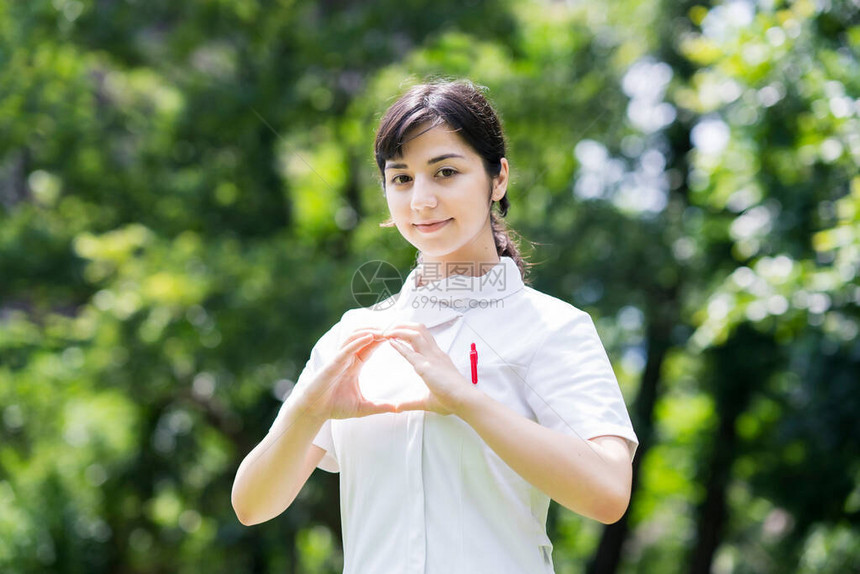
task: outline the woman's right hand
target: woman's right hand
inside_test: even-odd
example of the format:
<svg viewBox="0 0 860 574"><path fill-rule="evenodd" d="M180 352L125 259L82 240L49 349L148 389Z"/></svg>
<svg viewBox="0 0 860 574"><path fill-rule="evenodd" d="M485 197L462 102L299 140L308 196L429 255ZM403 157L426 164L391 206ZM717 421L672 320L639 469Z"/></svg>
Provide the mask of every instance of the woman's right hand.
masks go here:
<svg viewBox="0 0 860 574"><path fill-rule="evenodd" d="M369 401L362 395L359 385L359 373L364 363L378 346L386 341L380 329L362 328L356 330L347 337L334 357L303 389L297 389L308 412L325 420L353 418L388 412L396 412L396 405L389 403L376 403Z"/></svg>

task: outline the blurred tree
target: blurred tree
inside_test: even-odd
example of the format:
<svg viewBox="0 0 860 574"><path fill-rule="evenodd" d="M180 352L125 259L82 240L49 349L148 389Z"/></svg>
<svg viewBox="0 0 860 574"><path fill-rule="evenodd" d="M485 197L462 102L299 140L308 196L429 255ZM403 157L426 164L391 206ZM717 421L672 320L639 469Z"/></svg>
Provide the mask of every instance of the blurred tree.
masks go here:
<svg viewBox="0 0 860 574"><path fill-rule="evenodd" d="M858 6L853 1L706 4L620 1L607 6L555 2L407 3L210 1L145 3L81 0L0 2L0 570L4 572L151 572L244 571L335 572L342 567L336 476L317 472L286 515L254 529L239 526L228 500L237 463L265 432L319 335L355 302L348 291L354 269L368 259L387 259L405 271L415 256L394 230L377 228L387 214L370 149L378 115L406 83L430 76L470 76L485 86L503 114L514 172L510 221L534 246L534 285L591 312L608 347L640 437L632 508L620 523L604 528L553 505L550 519L557 572L632 572L845 572L857 567L860 468L856 454L860 232L860 91Z"/></svg>

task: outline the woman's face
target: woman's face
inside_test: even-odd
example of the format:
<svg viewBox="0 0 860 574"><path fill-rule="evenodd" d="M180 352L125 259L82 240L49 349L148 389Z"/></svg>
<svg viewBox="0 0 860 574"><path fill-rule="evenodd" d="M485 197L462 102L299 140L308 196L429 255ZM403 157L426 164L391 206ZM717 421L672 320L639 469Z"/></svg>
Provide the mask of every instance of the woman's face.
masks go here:
<svg viewBox="0 0 860 574"><path fill-rule="evenodd" d="M416 137L408 134L402 149L402 156L386 161L384 173L386 196L392 219L403 237L421 251L425 262L465 263L499 261L489 220L491 200L499 200L505 195L508 178L508 165L505 159L501 160L502 168L499 176L491 180L484 167L481 157L473 150L445 123L424 132L426 125L417 126L410 134L421 134Z"/></svg>

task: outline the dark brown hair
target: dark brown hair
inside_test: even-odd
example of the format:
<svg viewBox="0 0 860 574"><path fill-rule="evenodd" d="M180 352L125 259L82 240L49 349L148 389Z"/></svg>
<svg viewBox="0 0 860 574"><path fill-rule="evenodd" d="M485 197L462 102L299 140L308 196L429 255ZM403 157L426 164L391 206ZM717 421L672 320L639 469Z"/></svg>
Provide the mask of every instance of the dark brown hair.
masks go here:
<svg viewBox="0 0 860 574"><path fill-rule="evenodd" d="M491 179L497 177L501 170L501 160L506 154L506 143L499 118L480 88L467 80L452 81L436 81L417 85L411 88L389 107L380 122L375 141L375 157L385 188L384 169L387 160L400 157L407 134L419 125L427 124L426 130L442 124L450 126L482 159L486 172ZM491 205L491 226L498 255L512 257L525 279L529 263L521 255L516 234L500 219L494 216ZM507 194L497 202L493 200L493 205L497 205L500 217L506 216L510 206Z"/></svg>

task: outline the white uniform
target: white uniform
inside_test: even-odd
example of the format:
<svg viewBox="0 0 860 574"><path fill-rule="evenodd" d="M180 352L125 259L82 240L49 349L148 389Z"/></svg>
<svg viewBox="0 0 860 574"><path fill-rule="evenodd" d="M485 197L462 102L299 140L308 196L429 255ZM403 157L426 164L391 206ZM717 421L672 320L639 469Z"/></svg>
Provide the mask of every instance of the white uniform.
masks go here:
<svg viewBox="0 0 860 574"><path fill-rule="evenodd" d="M340 473L340 497L344 544L345 574L521 574L552 573L551 543L544 530L550 498L519 476L460 417L413 411L326 422L313 443L327 451L318 468ZM297 385L326 363L353 329L366 326L385 328L402 321L425 323L441 349L447 352L466 380L471 381L470 344L475 342L478 353L478 389L530 419L562 433L587 438L612 434L627 439L632 458L638 443L610 363L589 315L564 302L525 286L514 260L504 257L489 273L476 277L460 274L416 288L417 269L412 272L398 295L376 309L351 309L315 346ZM361 371L360 386L367 399L398 401L427 394L426 387L408 362L386 343L378 347Z"/></svg>

